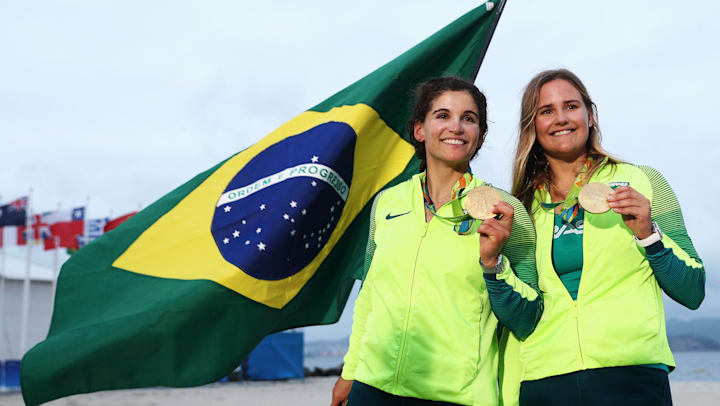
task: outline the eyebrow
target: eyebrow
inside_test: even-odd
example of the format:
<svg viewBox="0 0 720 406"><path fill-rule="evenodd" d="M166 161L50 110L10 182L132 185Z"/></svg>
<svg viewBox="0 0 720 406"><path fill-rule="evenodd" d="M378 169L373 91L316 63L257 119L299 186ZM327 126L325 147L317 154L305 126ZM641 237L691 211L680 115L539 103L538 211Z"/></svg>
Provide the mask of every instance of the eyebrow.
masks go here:
<svg viewBox="0 0 720 406"><path fill-rule="evenodd" d="M571 100L567 100L563 102L563 104L576 103L581 103L581 101L580 100L572 99ZM547 105L540 106L535 110L540 110L546 108L552 107L552 104L545 104Z"/></svg>
<svg viewBox="0 0 720 406"><path fill-rule="evenodd" d="M450 111L446 108L441 108L432 112L432 114L434 114L438 112L444 111L448 112ZM474 111L470 110L467 110L463 113L471 113L476 116L479 117L479 114Z"/></svg>

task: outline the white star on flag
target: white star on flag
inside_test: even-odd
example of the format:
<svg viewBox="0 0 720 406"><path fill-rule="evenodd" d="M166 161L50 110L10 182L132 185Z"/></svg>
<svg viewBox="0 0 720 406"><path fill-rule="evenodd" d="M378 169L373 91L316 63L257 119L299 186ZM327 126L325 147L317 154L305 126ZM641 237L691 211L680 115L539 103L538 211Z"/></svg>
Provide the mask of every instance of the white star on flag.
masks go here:
<svg viewBox="0 0 720 406"><path fill-rule="evenodd" d="M284 215L283 213L283 217L285 220L289 220L290 217L289 216L286 212Z"/></svg>
<svg viewBox="0 0 720 406"><path fill-rule="evenodd" d="M297 202L293 201L292 201L289 203L291 207L296 208L297 206Z"/></svg>
<svg viewBox="0 0 720 406"><path fill-rule="evenodd" d="M246 220L243 219L241 222L242 224L246 224Z"/></svg>
<svg viewBox="0 0 720 406"><path fill-rule="evenodd" d="M311 160L313 163L317 163L318 161L318 156L313 156L311 159Z"/></svg>
<svg viewBox="0 0 720 406"><path fill-rule="evenodd" d="M226 244L230 243L229 242L229 237L228 239L227 237L223 239L223 243Z"/></svg>
<svg viewBox="0 0 720 406"><path fill-rule="evenodd" d="M263 229L259 227L256 229L256 233L259 234L262 230Z"/></svg>
<svg viewBox="0 0 720 406"><path fill-rule="evenodd" d="M240 234L238 230L234 230L233 234L232 234L234 238L235 238L239 237L239 233Z"/></svg>
<svg viewBox="0 0 720 406"><path fill-rule="evenodd" d="M335 208L336 207L332 206L330 208L330 212L334 212Z"/></svg>
<svg viewBox="0 0 720 406"><path fill-rule="evenodd" d="M247 239L245 242L245 245L249 245L250 243L249 239L248 241Z"/></svg>
<svg viewBox="0 0 720 406"><path fill-rule="evenodd" d="M231 211L231 207L227 205L224 208L224 212L228 213L229 212Z"/></svg>
<svg viewBox="0 0 720 406"><path fill-rule="evenodd" d="M307 210L305 209L304 209L301 211L302 215L306 215L307 214Z"/></svg>
<svg viewBox="0 0 720 406"><path fill-rule="evenodd" d="M266 206L265 204L261 204L259 207L260 210L265 210Z"/></svg>
<svg viewBox="0 0 720 406"><path fill-rule="evenodd" d="M264 243L260 242L257 246L260 252L261 251L265 251L266 245Z"/></svg>
<svg viewBox="0 0 720 406"><path fill-rule="evenodd" d="M294 230L291 230L290 235L293 236L296 234L296 230L292 229Z"/></svg>
<svg viewBox="0 0 720 406"><path fill-rule="evenodd" d="M311 181L311 185L314 187L318 186L317 185L317 182L315 181Z"/></svg>

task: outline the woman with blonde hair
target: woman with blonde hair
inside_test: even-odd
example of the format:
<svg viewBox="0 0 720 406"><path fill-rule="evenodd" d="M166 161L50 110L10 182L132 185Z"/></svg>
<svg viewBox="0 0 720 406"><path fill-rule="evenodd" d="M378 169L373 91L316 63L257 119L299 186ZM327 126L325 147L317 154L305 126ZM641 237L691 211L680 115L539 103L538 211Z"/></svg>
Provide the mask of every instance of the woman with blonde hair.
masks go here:
<svg viewBox="0 0 720 406"><path fill-rule="evenodd" d="M520 405L634 405L672 405L667 375L675 366L666 335L662 293L690 309L697 309L704 298L705 270L686 231L677 198L663 176L656 170L647 166L629 164L612 157L601 147L597 108L580 79L567 69L540 72L526 86L522 100L519 139L514 164L512 193L524 204L534 221L537 235L536 260L545 310L535 330L519 347L521 385L519 399ZM578 198L583 187L594 183L604 184L607 191L593 199ZM592 185L584 193L589 196Z"/></svg>

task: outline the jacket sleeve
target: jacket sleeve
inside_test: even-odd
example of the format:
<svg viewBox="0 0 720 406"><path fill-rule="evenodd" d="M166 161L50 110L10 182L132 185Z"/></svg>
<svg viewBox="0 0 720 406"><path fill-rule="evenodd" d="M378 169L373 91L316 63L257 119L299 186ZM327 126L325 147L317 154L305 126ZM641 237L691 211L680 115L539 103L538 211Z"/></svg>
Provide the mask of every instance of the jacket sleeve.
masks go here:
<svg viewBox="0 0 720 406"><path fill-rule="evenodd" d="M368 239L364 262L364 275L362 284L354 309L352 330L349 341L349 347L344 359L344 365L341 375L343 379L350 380L354 380L355 372L359 358L360 345L364 336L366 331L365 326L368 316L372 308L371 298L372 274L369 272L376 246L375 239L375 235L376 219L375 219L377 203L382 193L381 191L376 197L373 202L370 215L370 223Z"/></svg>
<svg viewBox="0 0 720 406"><path fill-rule="evenodd" d="M503 256L503 271L498 274L484 274L486 284L492 309L499 322L510 329L519 339L523 340L533 332L543 312L543 302L538 283L538 276L536 268L535 252L536 238L534 226L526 210L518 200L504 191L500 191L503 199L512 205L514 209L513 229L509 238L501 252Z"/></svg>
<svg viewBox="0 0 720 406"><path fill-rule="evenodd" d="M658 283L665 293L675 301L693 310L699 307L705 296L705 282L706 278L704 266L696 251L686 230L681 210L676 196L666 180L657 170L647 166L639 166L646 174L651 182L652 190L651 215L663 234L662 240L646 248L645 253Z"/></svg>

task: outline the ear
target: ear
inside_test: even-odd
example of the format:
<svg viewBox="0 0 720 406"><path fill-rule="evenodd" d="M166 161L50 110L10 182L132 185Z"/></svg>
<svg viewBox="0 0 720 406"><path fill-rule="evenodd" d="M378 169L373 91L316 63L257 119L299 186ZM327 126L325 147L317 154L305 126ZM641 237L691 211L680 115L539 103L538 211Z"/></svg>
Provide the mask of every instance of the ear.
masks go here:
<svg viewBox="0 0 720 406"><path fill-rule="evenodd" d="M421 122L416 122L414 123L414 127L413 134L415 139L419 142L424 142L425 140L425 136L424 132L423 123Z"/></svg>

